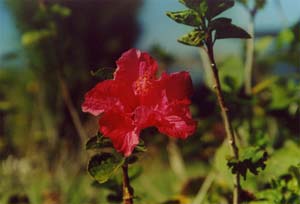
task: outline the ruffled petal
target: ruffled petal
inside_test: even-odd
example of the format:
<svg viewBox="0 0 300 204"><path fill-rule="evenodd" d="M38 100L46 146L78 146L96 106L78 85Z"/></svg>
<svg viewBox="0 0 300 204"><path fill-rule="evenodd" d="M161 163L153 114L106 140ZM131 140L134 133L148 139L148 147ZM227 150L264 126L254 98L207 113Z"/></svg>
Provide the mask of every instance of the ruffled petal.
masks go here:
<svg viewBox="0 0 300 204"><path fill-rule="evenodd" d="M169 75L165 73L163 73L159 81L160 81L161 85L161 89L165 89L166 91L167 96L169 101L176 100L183 100L190 97L193 91L193 87L191 78L189 73L184 71L180 72L173 73Z"/></svg>
<svg viewBox="0 0 300 204"><path fill-rule="evenodd" d="M147 75L147 77L154 78L156 74L158 65L157 64L155 60L148 54L139 50L133 48L129 50L122 54L122 55L117 61L117 68L114 74L114 79L124 81L131 84L135 81L142 77Z"/></svg>
<svg viewBox="0 0 300 204"><path fill-rule="evenodd" d="M114 80L105 80L105 81L98 83L96 86L86 93L84 101L82 105L82 112L88 112L96 116L106 111L111 111L109 110L115 109L129 112L133 110L138 102L136 97L134 95L131 88L127 86L125 86L121 83Z"/></svg>
<svg viewBox="0 0 300 204"><path fill-rule="evenodd" d="M157 118L156 126L161 133L174 137L178 138L182 138L184 139L193 134L196 130L196 122L192 119L191 114L189 108L189 101L184 100L180 101L179 100L175 101L169 102L166 96L165 96L163 102L162 100L162 104L158 107L157 111L159 111L159 118Z"/></svg>
<svg viewBox="0 0 300 204"><path fill-rule="evenodd" d="M105 112L101 117L99 121L100 131L105 137L109 137L111 140L113 144L115 149L119 152L120 152L126 156L130 156L135 147L139 142L139 130L134 124L131 118L126 115L126 114L118 112Z"/></svg>
<svg viewBox="0 0 300 204"><path fill-rule="evenodd" d="M144 106L140 106L136 108L134 114L134 119L136 126L137 126L141 129L153 126L156 126L157 120L158 122L157 118L159 118L159 114L155 109L155 107Z"/></svg>

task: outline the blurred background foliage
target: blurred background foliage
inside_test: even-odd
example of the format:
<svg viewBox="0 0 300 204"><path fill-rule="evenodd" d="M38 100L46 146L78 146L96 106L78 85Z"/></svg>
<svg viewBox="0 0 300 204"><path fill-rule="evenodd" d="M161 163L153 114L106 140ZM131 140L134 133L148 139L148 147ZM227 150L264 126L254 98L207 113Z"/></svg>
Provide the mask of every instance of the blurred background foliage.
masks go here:
<svg viewBox="0 0 300 204"><path fill-rule="evenodd" d="M16 204L21 203L41 204L84 203L90 204L118 202L120 198L118 182L101 185L96 183L87 175L86 166L89 153L84 150L84 143L97 133L97 119L82 113L80 107L85 92L101 80L110 77L115 65L115 61L123 51L135 46L143 33L137 17L144 4L143 0L91 0L87 1L77 0L68 1L58 0L5 0L6 9L10 12L20 37L21 49L1 54L0 75L0 203ZM239 54L222 55L218 60L223 88L231 111L235 129L241 149L251 145L266 149L269 154L266 169L257 176L247 175L247 180L241 183L247 190L244 200L253 200L253 194L258 199L254 203L300 203L299 171L300 155L300 119L299 113L300 91L300 20L295 23L271 33L255 32L253 70L253 85L250 96L245 93L244 67L248 49L246 42L241 48ZM210 82L207 59L201 51L190 57L186 55L176 54L176 50L166 50L164 45L157 42L146 48L160 64L160 71L178 70L178 67L184 67L193 74L195 92L192 99L192 113L198 121L198 128L196 133L184 141L177 141L160 135L153 129L145 129L142 136L149 151L139 160L138 167L131 169L132 175L136 175L133 184L138 203L189 203L198 198L202 183L210 187L203 203L229 203L232 189L232 177L225 158L230 154L225 138L225 134ZM240 1L236 5L252 6L251 1ZM264 5L260 1L258 13L264 10Z"/></svg>

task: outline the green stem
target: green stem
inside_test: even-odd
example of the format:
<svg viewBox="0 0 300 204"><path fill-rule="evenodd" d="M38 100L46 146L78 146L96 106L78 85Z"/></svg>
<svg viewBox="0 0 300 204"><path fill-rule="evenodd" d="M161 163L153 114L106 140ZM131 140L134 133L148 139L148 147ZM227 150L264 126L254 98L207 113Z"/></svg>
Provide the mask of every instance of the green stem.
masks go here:
<svg viewBox="0 0 300 204"><path fill-rule="evenodd" d="M130 185L130 183L128 173L128 164L126 163L122 166L123 178L123 187L122 185L123 191L123 204L133 204L133 189Z"/></svg>
<svg viewBox="0 0 300 204"><path fill-rule="evenodd" d="M202 204L208 191L212 184L215 177L215 172L212 170L206 177L200 189L192 203L193 204Z"/></svg>
<svg viewBox="0 0 300 204"><path fill-rule="evenodd" d="M253 37L249 39L248 39L246 43L246 51L245 70L245 77L244 75L245 81L245 93L250 96L252 92L252 76L253 68L254 50L254 15L250 14L250 21L248 27L248 33Z"/></svg>
<svg viewBox="0 0 300 204"><path fill-rule="evenodd" d="M233 155L236 160L239 160L239 150L236 144L236 142L233 129L229 115L229 110L227 106L226 105L222 91L219 77L218 70L214 57L214 53L212 40L211 37L211 33L206 41L207 51L211 64L212 71L213 73L214 87L219 105L221 110L221 113L225 129L229 144L231 148ZM240 183L240 175L238 171L235 175L234 182L233 203L234 204L239 204L239 197L241 188Z"/></svg>
<svg viewBox="0 0 300 204"><path fill-rule="evenodd" d="M186 179L186 170L183 158L180 151L179 147L178 147L175 139L173 138L169 138L169 142L167 146L168 155L171 168L175 174L181 181L185 181Z"/></svg>

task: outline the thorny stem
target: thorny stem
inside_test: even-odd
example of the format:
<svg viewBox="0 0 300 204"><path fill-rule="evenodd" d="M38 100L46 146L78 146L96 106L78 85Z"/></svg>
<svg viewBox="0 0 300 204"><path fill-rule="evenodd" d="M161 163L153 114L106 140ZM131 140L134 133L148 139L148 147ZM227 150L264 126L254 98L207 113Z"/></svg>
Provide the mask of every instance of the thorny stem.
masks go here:
<svg viewBox="0 0 300 204"><path fill-rule="evenodd" d="M218 69L214 58L214 54L213 45L211 37L211 33L208 37L207 42L206 40L207 51L211 64L212 71L213 73L214 87L219 105L221 110L221 113L225 129L229 144L231 148L233 155L236 160L239 160L239 150L237 146L231 121L229 114L229 110L227 106L226 105L222 91L219 77L218 73ZM234 182L233 203L234 204L238 204L240 203L239 198L241 188L240 183L240 175L238 171L235 175Z"/></svg>
<svg viewBox="0 0 300 204"><path fill-rule="evenodd" d="M131 186L130 187L130 183L128 173L128 164L126 163L122 166L123 178L123 187L122 185L123 191L123 204L133 204L133 190Z"/></svg>

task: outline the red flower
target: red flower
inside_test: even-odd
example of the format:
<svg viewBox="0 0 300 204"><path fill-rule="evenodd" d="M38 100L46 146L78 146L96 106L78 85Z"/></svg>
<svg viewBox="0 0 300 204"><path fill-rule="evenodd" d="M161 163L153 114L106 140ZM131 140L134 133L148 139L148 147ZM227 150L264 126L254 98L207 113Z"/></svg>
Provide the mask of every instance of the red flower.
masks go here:
<svg viewBox="0 0 300 204"><path fill-rule="evenodd" d="M164 72L158 80L156 76L157 68L157 62L147 54L136 49L130 49L121 56L117 62L117 68L114 74L114 79L104 81L99 83L85 95L85 100L82 106L83 112L88 112L96 116L102 114L99 121L100 131L105 136L110 138L116 150L123 153L125 156L129 156L132 152L134 148L139 142L139 134L142 129L147 127L156 126L161 133L178 138L185 138L194 133L196 128L196 122L192 120L189 109L190 101L188 97L192 94L192 82L189 73L185 72L179 72L168 75Z"/></svg>

